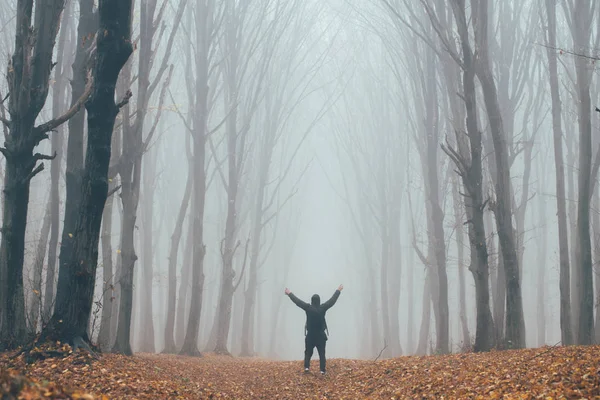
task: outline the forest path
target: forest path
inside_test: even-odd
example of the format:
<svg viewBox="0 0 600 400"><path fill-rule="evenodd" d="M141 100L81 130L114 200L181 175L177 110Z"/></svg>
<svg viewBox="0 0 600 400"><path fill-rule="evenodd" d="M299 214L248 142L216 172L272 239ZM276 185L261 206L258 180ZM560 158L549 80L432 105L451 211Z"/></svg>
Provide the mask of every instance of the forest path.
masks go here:
<svg viewBox="0 0 600 400"><path fill-rule="evenodd" d="M86 354L79 354L60 359L48 359L27 365L20 359L9 359L7 355L0 355L0 370L15 368L15 373L22 373L46 387L50 386L58 393L62 387L76 387L83 391L105 396L104 399L359 399L521 399L600 398L600 364L598 360L600 346L578 347L572 346L485 353L419 357L403 357L375 362L338 359L328 360L328 375L321 376L313 359L312 374L303 374L301 361L287 362L214 356L209 354L199 358L164 355L138 354L133 357L107 354L95 361ZM5 375L0 381L0 399L2 394L2 384L7 380ZM72 393L72 397L49 397L54 398L85 398Z"/></svg>

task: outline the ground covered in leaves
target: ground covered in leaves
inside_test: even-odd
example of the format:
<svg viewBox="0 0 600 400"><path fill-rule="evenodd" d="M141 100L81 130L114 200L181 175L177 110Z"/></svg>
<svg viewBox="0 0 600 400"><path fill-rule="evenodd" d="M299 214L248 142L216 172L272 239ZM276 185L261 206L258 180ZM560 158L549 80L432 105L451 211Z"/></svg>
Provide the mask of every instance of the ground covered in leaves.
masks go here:
<svg viewBox="0 0 600 400"><path fill-rule="evenodd" d="M300 362L280 362L255 359L240 359L207 355L201 358L143 354L131 357L109 354L101 355L98 359L81 351L74 353L65 352L66 357L44 359L45 353L28 365L24 356L0 355L0 399L35 399L42 398L67 399L332 399L600 399L600 346L584 347L561 347L485 353L487 354L457 354L444 356L408 357L373 362L336 359L328 361L328 376L323 377L318 374L317 363L313 362L313 373L305 375Z"/></svg>

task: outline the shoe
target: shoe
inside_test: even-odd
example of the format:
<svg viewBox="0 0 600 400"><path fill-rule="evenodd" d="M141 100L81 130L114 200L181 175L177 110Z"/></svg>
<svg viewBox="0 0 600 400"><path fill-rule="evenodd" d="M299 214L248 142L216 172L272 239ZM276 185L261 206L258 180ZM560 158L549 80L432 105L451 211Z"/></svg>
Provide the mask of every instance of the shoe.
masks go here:
<svg viewBox="0 0 600 400"><path fill-rule="evenodd" d="M305 368L304 371L305 373L309 373L310 372L309 368Z"/></svg>
<svg viewBox="0 0 600 400"><path fill-rule="evenodd" d="M327 373L324 371L320 371L321 375L325 375Z"/></svg>

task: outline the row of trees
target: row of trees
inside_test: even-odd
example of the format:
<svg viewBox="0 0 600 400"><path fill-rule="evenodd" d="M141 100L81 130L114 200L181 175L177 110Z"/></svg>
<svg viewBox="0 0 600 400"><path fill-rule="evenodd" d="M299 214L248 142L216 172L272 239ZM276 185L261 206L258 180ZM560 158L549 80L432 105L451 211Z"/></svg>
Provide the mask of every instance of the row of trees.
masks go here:
<svg viewBox="0 0 600 400"><path fill-rule="evenodd" d="M334 124L338 129L336 144L344 150L340 158L343 168L353 171L347 176L342 195L352 218L355 237L363 244L362 261L371 267L369 273L372 301L369 305L371 346L366 354L375 354L384 345L389 355L401 354L397 328L398 314L408 314L407 351L423 354L429 351L431 308L435 323L435 340L431 350L446 354L451 346L451 287L456 287L455 315L463 347L481 351L497 348L521 348L527 346L525 316L529 304L537 304L537 319L529 321L538 330L536 345L546 345L548 302L559 298L560 344L590 344L597 341L594 331L598 288L594 291L596 257L592 229L598 234L593 203L598 196L597 179L599 157L597 140L592 140L593 112L591 99L597 88L592 79L596 61L598 9L595 1L554 2L465 0L408 2L401 0L382 0L372 6L354 5L351 15L369 37L358 60L361 81L354 91L347 92ZM399 307L397 288L402 286L404 271L409 268L407 290L412 290L414 265L402 266L407 257L397 250L408 241L425 268L422 313L418 344L413 344L414 294L408 294L408 312ZM546 255L547 243L547 232L553 219L558 233L556 261ZM410 193L418 187L426 199L421 229L414 219L419 217ZM465 280L465 269L470 270L474 285L473 302L466 302L469 282ZM548 273L557 264L559 277L548 292ZM468 318L475 307L475 334L472 342ZM549 214L548 192L555 200L556 220ZM545 163L551 160L543 155L553 147L554 171ZM450 265L458 267L456 277L449 277ZM399 225L413 227L399 236ZM422 250L420 231L424 233L426 250ZM549 187L552 172L556 175L554 188ZM527 287L523 275L534 276ZM524 296L524 291L534 292L535 296ZM408 211L402 219L399 209ZM535 245L526 245L533 238Z"/></svg>
<svg viewBox="0 0 600 400"><path fill-rule="evenodd" d="M20 346L38 334L38 340L59 340L76 345L96 342L104 349L131 355L134 350L158 352L155 322L157 299L164 298L164 352L198 355L205 344L208 351L230 353L232 322L237 325L235 343L242 355L253 355L257 294L264 265L290 258L295 243L276 234L297 216L285 214L309 165L297 157L309 133L327 111L336 96L328 94L321 100L323 87L332 85L319 76L329 50L316 37L322 5L300 1L265 0L261 1L123 1L63 0L48 6L42 1L18 0L1 5L15 18L1 37L15 36L1 112L6 131L2 240L0 246L0 341L3 349ZM176 180L167 211L157 208L160 191L161 157L178 167ZM42 218L31 217L27 211L41 212L29 201L31 188L36 195L49 190ZM159 259L163 226L171 228L167 263ZM30 185L44 169L43 160L51 163L49 185ZM218 275L219 293L205 293L205 274ZM311 98L321 105L302 122L295 122ZM273 320L271 352L275 352L278 309ZM203 302L218 299L214 314ZM154 283L164 275L168 284L164 289ZM171 156L160 148L174 146ZM282 286L287 272L276 280ZM50 146L51 156L41 152ZM32 237L36 246L27 246Z"/></svg>

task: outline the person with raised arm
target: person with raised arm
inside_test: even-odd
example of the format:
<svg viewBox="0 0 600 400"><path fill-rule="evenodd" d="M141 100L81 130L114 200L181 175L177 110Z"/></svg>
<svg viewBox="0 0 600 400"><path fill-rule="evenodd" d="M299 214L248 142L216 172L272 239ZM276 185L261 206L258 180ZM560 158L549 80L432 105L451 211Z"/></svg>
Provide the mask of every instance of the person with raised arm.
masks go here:
<svg viewBox="0 0 600 400"><path fill-rule="evenodd" d="M310 359L316 346L320 362L320 371L323 376L326 372L326 359L325 352L326 342L328 338L327 326L325 318L326 312L337 302L344 285L340 285L331 298L323 304L320 303L320 295L314 294L311 298L311 303L309 304L301 300L297 297L286 287L285 294L300 308L306 312L305 339L305 348L304 367L307 374L310 370Z"/></svg>

